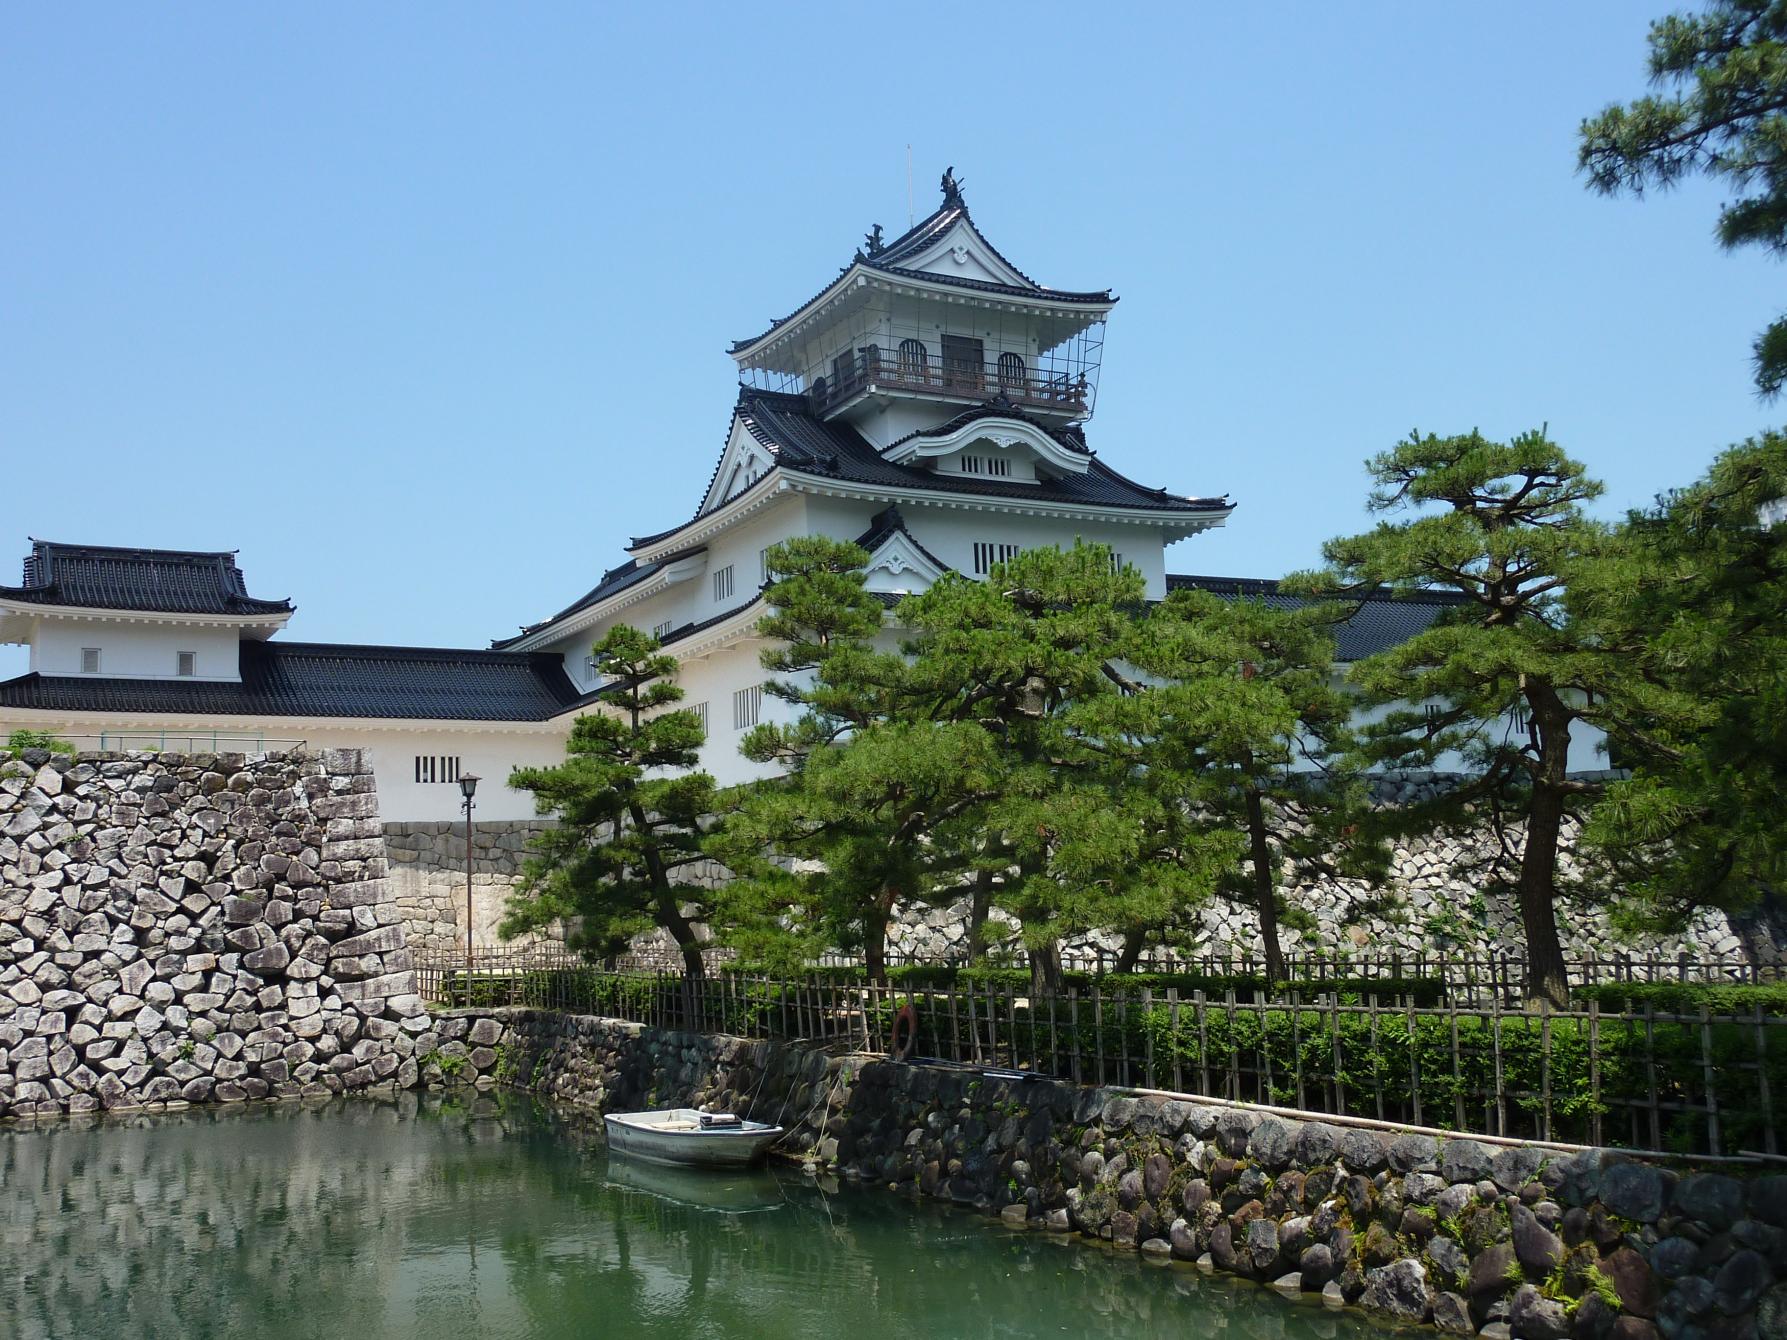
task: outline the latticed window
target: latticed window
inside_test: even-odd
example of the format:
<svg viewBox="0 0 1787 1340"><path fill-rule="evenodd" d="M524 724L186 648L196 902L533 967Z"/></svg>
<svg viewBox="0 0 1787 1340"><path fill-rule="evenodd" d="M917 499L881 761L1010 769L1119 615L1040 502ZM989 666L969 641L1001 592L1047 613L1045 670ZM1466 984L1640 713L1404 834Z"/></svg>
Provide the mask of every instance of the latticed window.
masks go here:
<svg viewBox="0 0 1787 1340"><path fill-rule="evenodd" d="M423 755L414 757L415 781L420 784L439 783L457 783L460 775L460 758L456 756L437 756Z"/></svg>
<svg viewBox="0 0 1787 1340"><path fill-rule="evenodd" d="M670 633L674 625L674 620L664 620L653 627L653 636L661 641Z"/></svg>
<svg viewBox="0 0 1787 1340"><path fill-rule="evenodd" d="M900 374L904 377L914 379L921 379L925 376L928 365L928 353L924 343L916 339L906 339L901 341L898 350L898 365Z"/></svg>
<svg viewBox="0 0 1787 1340"><path fill-rule="evenodd" d="M762 694L761 685L735 691L733 695L734 719L735 729L745 729L757 725L760 717Z"/></svg>
<svg viewBox="0 0 1787 1340"><path fill-rule="evenodd" d="M997 374L999 386L1003 390L1023 390L1027 383L1027 370L1024 358L1015 352L1001 353L997 361Z"/></svg>
<svg viewBox="0 0 1787 1340"><path fill-rule="evenodd" d="M734 592L734 566L729 564L713 573L713 597L717 601L731 598Z"/></svg>
<svg viewBox="0 0 1787 1340"><path fill-rule="evenodd" d="M973 568L975 575L987 575L994 564L1006 562L1016 557L1021 551L1021 547L1017 544L989 542L975 542L973 546Z"/></svg>

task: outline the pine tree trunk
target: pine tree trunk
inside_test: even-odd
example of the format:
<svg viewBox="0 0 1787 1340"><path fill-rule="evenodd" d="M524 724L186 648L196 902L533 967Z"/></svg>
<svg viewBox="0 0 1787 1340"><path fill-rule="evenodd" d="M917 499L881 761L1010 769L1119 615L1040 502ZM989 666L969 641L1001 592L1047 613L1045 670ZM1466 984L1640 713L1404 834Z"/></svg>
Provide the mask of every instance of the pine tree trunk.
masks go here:
<svg viewBox="0 0 1787 1340"><path fill-rule="evenodd" d="M1118 973L1128 973L1134 971L1146 941L1147 928L1131 928L1125 932L1123 945L1116 962L1114 971Z"/></svg>
<svg viewBox="0 0 1787 1340"><path fill-rule="evenodd" d="M1567 710L1548 685L1528 687L1528 700L1539 735L1540 764L1528 810L1526 834L1517 889L1528 963L1527 990L1529 1000L1545 999L1560 1007L1568 1003L1567 970L1556 922L1556 863L1565 805L1563 786L1567 773L1569 734Z"/></svg>
<svg viewBox="0 0 1787 1340"><path fill-rule="evenodd" d="M1287 972L1280 940L1275 898L1273 865L1262 798L1256 787L1248 786L1246 793L1246 806L1250 843L1250 859L1253 875L1255 900L1268 980L1273 983L1286 980Z"/></svg>
<svg viewBox="0 0 1787 1340"><path fill-rule="evenodd" d="M1039 995L1059 995L1062 988L1062 969L1058 942L1051 940L1031 949L1029 953L1032 977L1032 991Z"/></svg>
<svg viewBox="0 0 1787 1340"><path fill-rule="evenodd" d="M991 907L993 872L989 870L982 870L977 872L970 902L970 912L968 933L969 963L976 966L985 960L987 951L986 936L986 925Z"/></svg>
<svg viewBox="0 0 1787 1340"><path fill-rule="evenodd" d="M865 968L868 979L872 984L883 986L887 984L886 930L895 896L895 890L887 889L872 902L865 915L863 930Z"/></svg>
<svg viewBox="0 0 1787 1340"><path fill-rule="evenodd" d="M667 869L655 848L647 847L644 853L645 864L653 892L659 924L671 934L683 958L685 977L691 980L702 979L705 970L699 941L692 922L683 916L676 888L670 882ZM643 834L650 831L642 808L636 804L629 807L636 830Z"/></svg>

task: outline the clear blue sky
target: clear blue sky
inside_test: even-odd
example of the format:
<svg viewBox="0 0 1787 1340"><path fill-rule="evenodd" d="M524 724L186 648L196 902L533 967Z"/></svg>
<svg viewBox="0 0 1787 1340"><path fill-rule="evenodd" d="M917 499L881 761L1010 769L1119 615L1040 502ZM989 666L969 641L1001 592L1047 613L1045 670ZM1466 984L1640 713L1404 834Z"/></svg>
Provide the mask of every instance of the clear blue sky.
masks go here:
<svg viewBox="0 0 1787 1340"><path fill-rule="evenodd" d="M1005 253L1047 285L1117 291L1092 439L1106 460L1148 484L1238 500L1229 529L1173 549L1172 570L1270 576L1314 562L1322 538L1362 526L1363 458L1413 429L1507 434L1540 423L1607 481L1610 514L1696 475L1718 447L1780 420L1749 387L1748 343L1781 304L1782 274L1757 254L1722 254L1710 238L1719 195L1704 185L1640 202L1592 197L1573 171L1578 120L1643 88L1644 34L1655 3L934 7L910 12L849 6L18 6L10 12L0 93L0 580L15 581L27 538L239 550L255 594L294 598L294 638L478 646L562 605L618 560L627 535L663 529L691 512L722 443L735 383L725 345L786 313L834 275L871 223L904 227L908 142L922 215L944 165L955 164L976 219ZM0 649L0 674L23 669L20 649Z"/></svg>

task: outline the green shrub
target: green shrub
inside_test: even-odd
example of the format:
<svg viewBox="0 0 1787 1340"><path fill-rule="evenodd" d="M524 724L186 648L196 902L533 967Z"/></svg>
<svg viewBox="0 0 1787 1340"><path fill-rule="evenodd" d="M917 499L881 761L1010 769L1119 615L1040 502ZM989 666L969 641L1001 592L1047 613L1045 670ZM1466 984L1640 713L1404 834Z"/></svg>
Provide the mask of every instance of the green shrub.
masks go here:
<svg viewBox="0 0 1787 1340"><path fill-rule="evenodd" d="M1658 1014L1697 1014L1703 1005L1714 1015L1752 1016L1758 1008L1768 1015L1787 1014L1787 983L1743 984L1693 982L1621 982L1575 988L1572 994L1582 1006L1596 1000L1604 1010L1642 1012L1647 1005Z"/></svg>
<svg viewBox="0 0 1787 1340"><path fill-rule="evenodd" d="M27 749L42 749L57 754L74 755L78 748L72 743L61 739L50 733L23 729L12 731L4 747L15 755Z"/></svg>

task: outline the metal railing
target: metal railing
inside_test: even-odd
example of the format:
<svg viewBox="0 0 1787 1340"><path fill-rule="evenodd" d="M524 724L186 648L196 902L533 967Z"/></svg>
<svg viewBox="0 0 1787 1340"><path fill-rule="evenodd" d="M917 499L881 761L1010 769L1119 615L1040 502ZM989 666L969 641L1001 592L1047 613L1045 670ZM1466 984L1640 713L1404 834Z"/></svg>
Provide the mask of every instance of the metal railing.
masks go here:
<svg viewBox="0 0 1787 1340"><path fill-rule="evenodd" d="M422 989L436 1005L517 1006L620 1018L651 1027L886 1052L892 1043L896 1012L909 1005L915 1014L916 1056L955 1064L1016 1070L1082 1083L1153 1089L1405 1125L1432 1126L1506 1137L1714 1155L1781 1155L1777 1105L1787 1090L1787 1017L1756 1006L1740 1012L1601 1007L1504 1009L1493 995L1480 1007L1450 999L1426 1005L1404 995L1297 989L1281 993L1069 986L1059 995L1035 996L1008 980L906 988L841 979L836 972L779 977L727 970L702 977L606 971L563 949L476 954L469 976L464 961L445 954L419 965Z"/></svg>
<svg viewBox="0 0 1787 1340"><path fill-rule="evenodd" d="M205 731L166 731L140 729L92 734L72 734L58 731L44 732L85 752L171 752L185 754L243 754L298 751L308 747L309 741L299 738L274 738L251 732ZM5 746L7 735L0 731L0 748Z"/></svg>
<svg viewBox="0 0 1787 1340"><path fill-rule="evenodd" d="M1048 372L997 360L980 362L938 357L934 350L911 358L871 348L834 360L831 371L812 380L810 394L817 412L823 413L861 394L884 390L909 392L978 402L1002 395L1016 407L1077 415L1087 412L1091 387L1085 372Z"/></svg>

